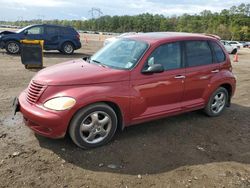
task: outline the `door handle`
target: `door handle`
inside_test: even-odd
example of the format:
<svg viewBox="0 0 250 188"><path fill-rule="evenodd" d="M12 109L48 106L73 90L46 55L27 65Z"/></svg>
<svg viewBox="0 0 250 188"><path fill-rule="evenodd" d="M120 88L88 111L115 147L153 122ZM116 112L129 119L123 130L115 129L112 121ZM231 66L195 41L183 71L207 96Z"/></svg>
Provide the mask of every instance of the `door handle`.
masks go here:
<svg viewBox="0 0 250 188"><path fill-rule="evenodd" d="M182 79L186 78L186 77L182 75L178 75L174 77L176 78L174 79Z"/></svg>
<svg viewBox="0 0 250 188"><path fill-rule="evenodd" d="M217 69L212 71L210 72L212 73L218 73L220 71Z"/></svg>

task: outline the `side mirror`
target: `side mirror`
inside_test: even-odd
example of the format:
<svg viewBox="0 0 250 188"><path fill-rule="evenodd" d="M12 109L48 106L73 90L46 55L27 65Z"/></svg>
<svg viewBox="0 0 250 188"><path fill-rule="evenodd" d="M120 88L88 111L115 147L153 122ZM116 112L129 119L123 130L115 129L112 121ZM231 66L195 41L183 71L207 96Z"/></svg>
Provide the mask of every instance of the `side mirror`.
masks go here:
<svg viewBox="0 0 250 188"><path fill-rule="evenodd" d="M28 34L28 30L24 30L24 35L27 35Z"/></svg>
<svg viewBox="0 0 250 188"><path fill-rule="evenodd" d="M151 65L147 68L143 70L142 69L142 73L146 74L149 73L160 73L164 72L164 67L160 64L155 64Z"/></svg>

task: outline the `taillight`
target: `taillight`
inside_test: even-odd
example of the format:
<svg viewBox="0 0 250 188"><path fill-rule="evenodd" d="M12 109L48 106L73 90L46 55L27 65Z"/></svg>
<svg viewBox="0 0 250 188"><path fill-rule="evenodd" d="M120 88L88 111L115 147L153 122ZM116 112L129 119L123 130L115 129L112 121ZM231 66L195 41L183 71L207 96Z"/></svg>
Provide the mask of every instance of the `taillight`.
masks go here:
<svg viewBox="0 0 250 188"><path fill-rule="evenodd" d="M80 34L77 34L76 36L80 41Z"/></svg>

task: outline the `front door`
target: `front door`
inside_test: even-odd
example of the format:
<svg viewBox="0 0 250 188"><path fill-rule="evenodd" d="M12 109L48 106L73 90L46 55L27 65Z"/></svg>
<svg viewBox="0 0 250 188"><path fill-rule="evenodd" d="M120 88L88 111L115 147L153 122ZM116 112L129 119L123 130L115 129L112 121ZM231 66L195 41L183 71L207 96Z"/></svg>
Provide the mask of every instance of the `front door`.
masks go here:
<svg viewBox="0 0 250 188"><path fill-rule="evenodd" d="M183 95L184 88L185 74L185 69L182 65L182 56L181 43L176 42L174 43L168 43L161 45L155 49L151 55L147 59L145 63L145 68L153 64L160 64L164 66L165 71L161 73L149 74L144 74L142 73L138 76L131 78L132 96L136 96L131 100L131 118L133 123L138 122L164 115L177 112L181 110L181 103Z"/></svg>
<svg viewBox="0 0 250 188"><path fill-rule="evenodd" d="M30 28L26 30L25 31L25 38L31 40L44 40L44 26L35 26Z"/></svg>

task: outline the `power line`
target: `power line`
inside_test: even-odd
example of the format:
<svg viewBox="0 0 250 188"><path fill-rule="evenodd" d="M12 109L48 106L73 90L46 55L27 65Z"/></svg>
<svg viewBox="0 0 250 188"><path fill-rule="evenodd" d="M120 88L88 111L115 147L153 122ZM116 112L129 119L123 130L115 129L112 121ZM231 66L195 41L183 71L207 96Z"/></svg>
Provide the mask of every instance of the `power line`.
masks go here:
<svg viewBox="0 0 250 188"><path fill-rule="evenodd" d="M94 8L90 8L92 9L88 12L91 14L91 18L94 19L101 17L103 14L103 13L100 8L92 7Z"/></svg>

